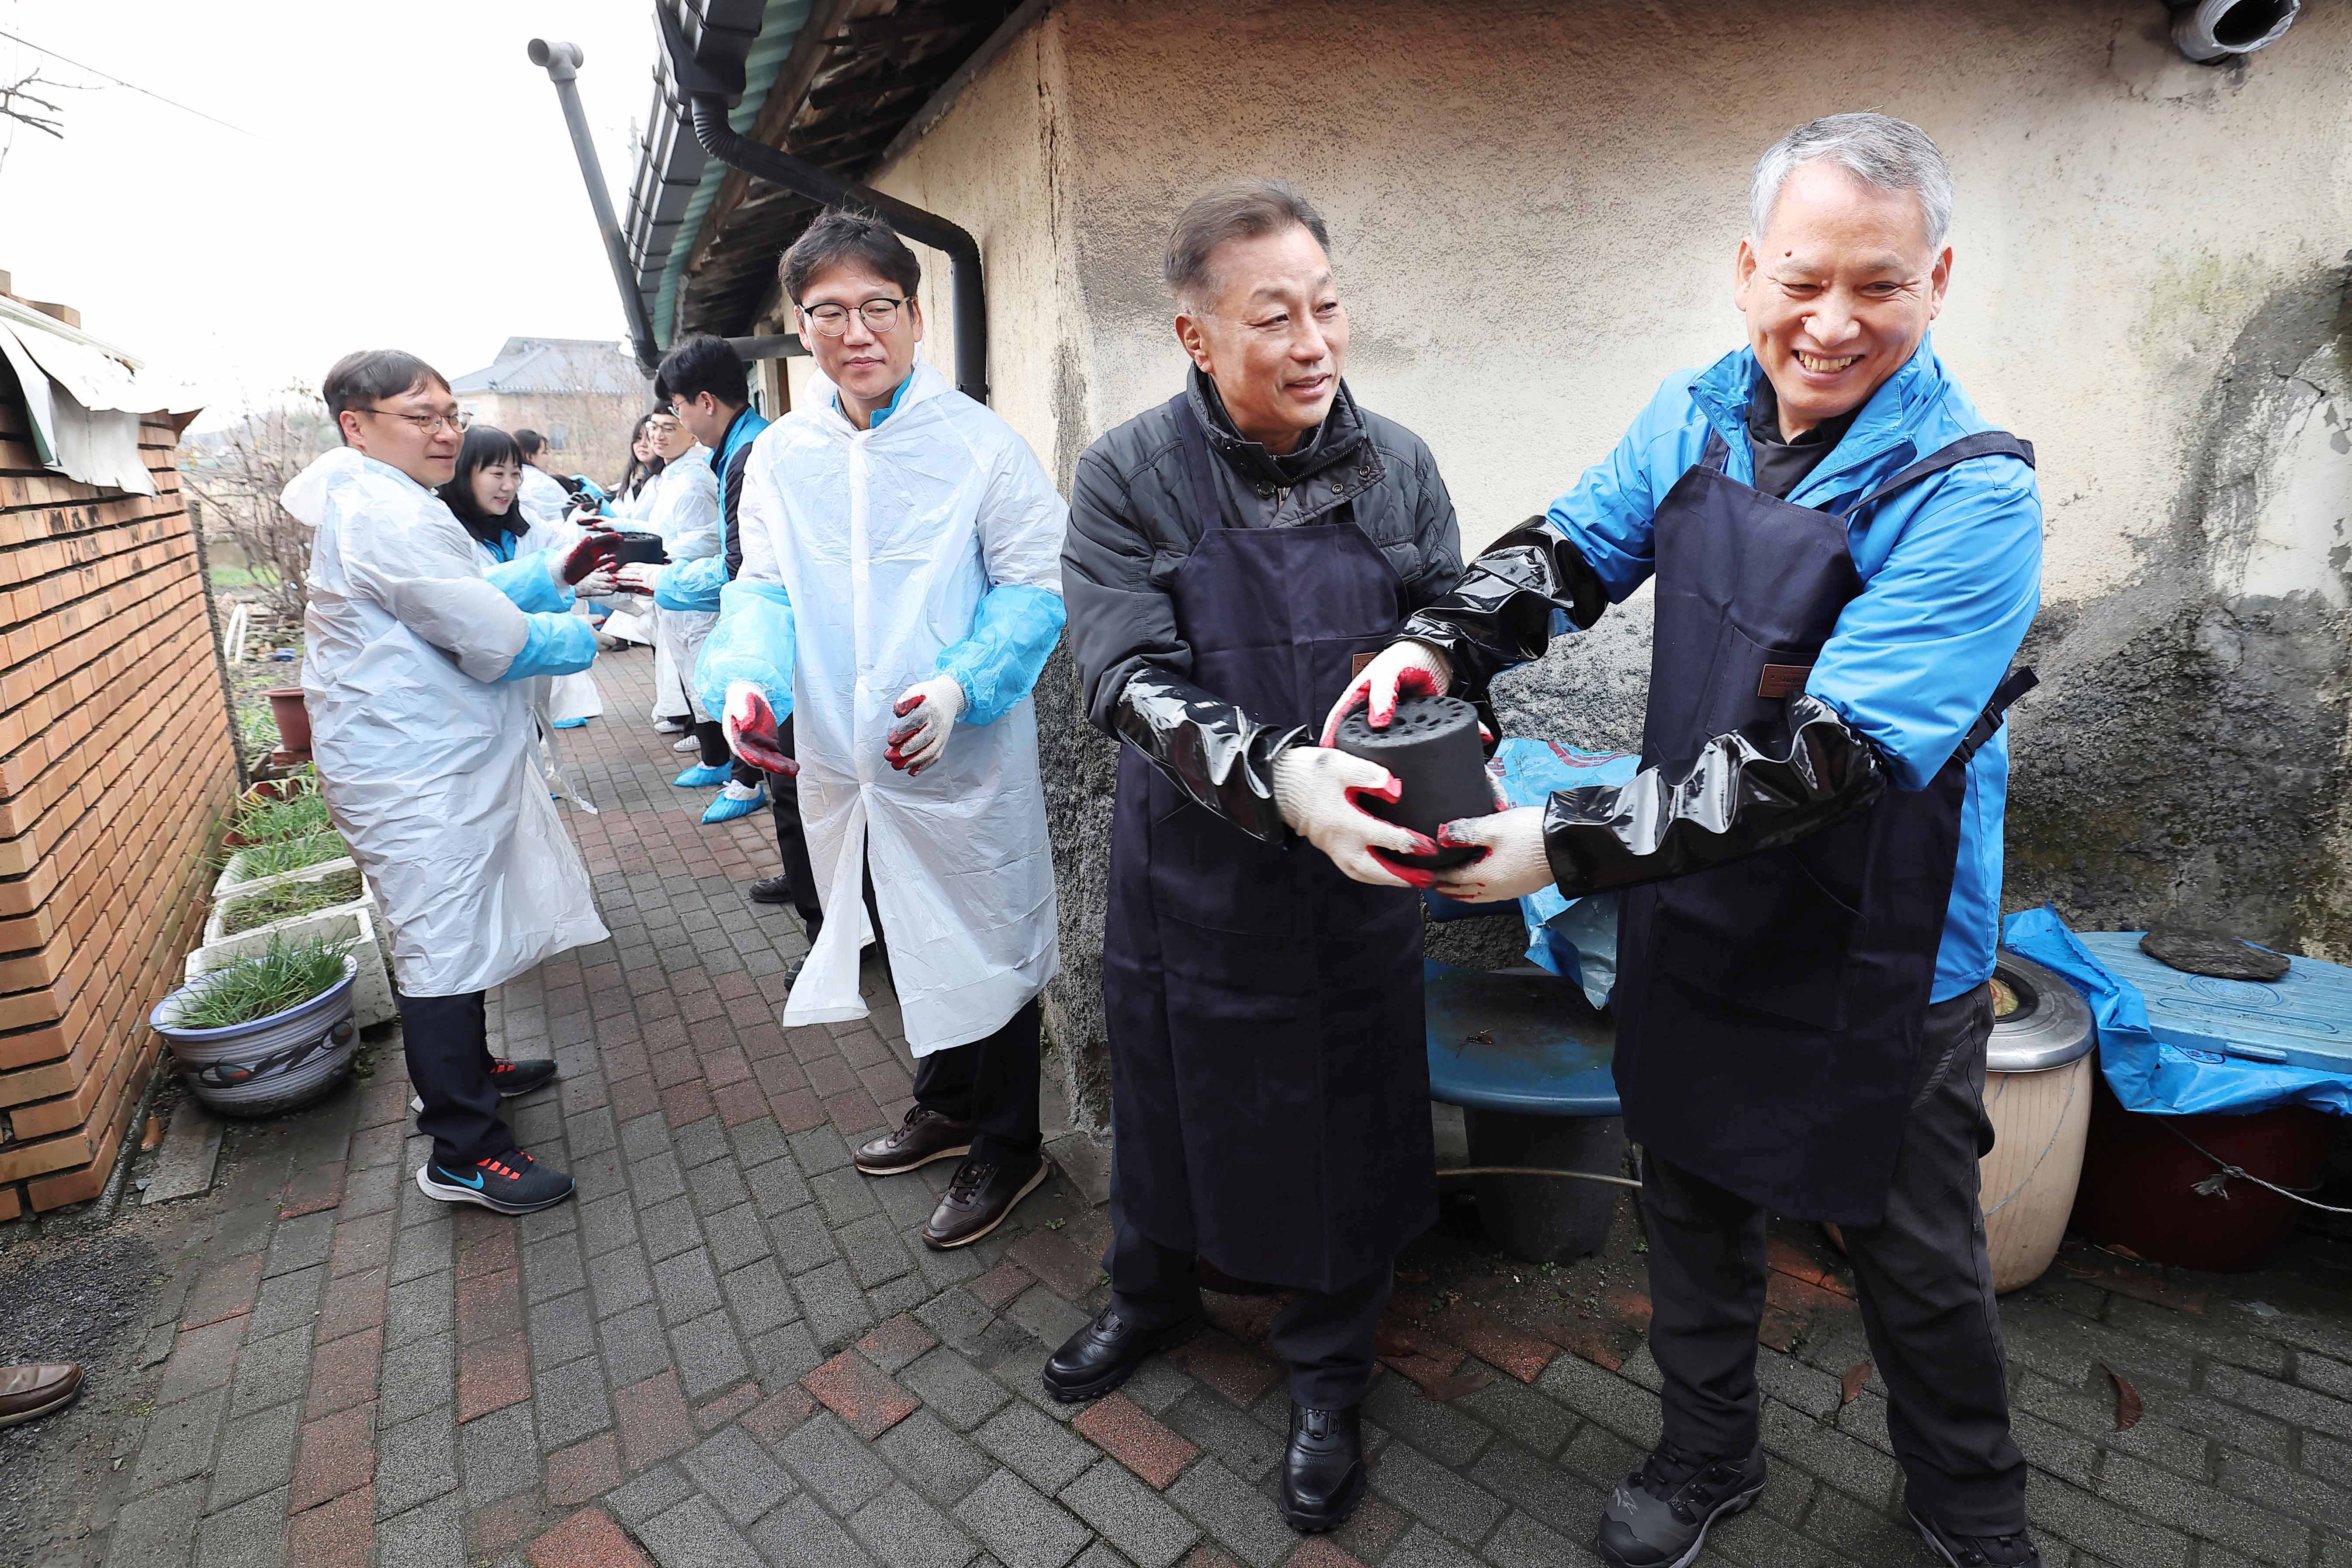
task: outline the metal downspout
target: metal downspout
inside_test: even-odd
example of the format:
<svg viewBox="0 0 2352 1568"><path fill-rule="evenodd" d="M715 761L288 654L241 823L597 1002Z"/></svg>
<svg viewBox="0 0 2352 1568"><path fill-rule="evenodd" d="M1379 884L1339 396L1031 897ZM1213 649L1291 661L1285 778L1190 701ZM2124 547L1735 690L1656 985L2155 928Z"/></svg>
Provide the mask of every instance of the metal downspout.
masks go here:
<svg viewBox="0 0 2352 1568"><path fill-rule="evenodd" d="M691 125L698 142L710 156L751 176L827 205L869 212L908 238L943 251L950 256L954 291L955 367L958 389L983 405L987 402L987 320L980 252L972 235L951 221L845 179L813 163L743 139L729 122L725 101L714 94L697 94L691 97Z"/></svg>
<svg viewBox="0 0 2352 1568"><path fill-rule="evenodd" d="M625 247L574 83L584 56L576 44L532 39L526 50L532 64L545 68L557 93L614 275L621 293L637 363L649 378L656 373L661 355L648 311L635 285Z"/></svg>

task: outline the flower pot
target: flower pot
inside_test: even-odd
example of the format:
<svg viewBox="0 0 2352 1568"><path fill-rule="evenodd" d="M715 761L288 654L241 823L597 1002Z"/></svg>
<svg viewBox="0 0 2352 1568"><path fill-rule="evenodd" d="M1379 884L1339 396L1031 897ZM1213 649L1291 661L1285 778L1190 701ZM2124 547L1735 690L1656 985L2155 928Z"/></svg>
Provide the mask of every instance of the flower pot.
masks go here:
<svg viewBox="0 0 2352 1568"><path fill-rule="evenodd" d="M273 935L291 943L323 938L334 940L360 939L352 955L359 969L354 995L358 1024L365 1028L397 1017L397 1005L386 958L391 932L370 892L363 887L359 898L346 903L289 917L233 934L222 933L226 901L217 902L207 919L204 943L187 956L184 973L190 983L236 958L266 951ZM350 867L348 861L325 863L286 874L284 881L320 878Z"/></svg>
<svg viewBox="0 0 2352 1568"><path fill-rule="evenodd" d="M174 1021L192 998L201 994L205 983L200 976L173 993L151 1011L150 1024L169 1045L176 1065L191 1092L208 1108L224 1114L250 1117L275 1114L310 1103L329 1091L351 1068L360 1037L353 1013L353 993L361 967L355 957L346 957L343 977L317 996L266 1018L220 1028L182 1028Z"/></svg>
<svg viewBox="0 0 2352 1568"><path fill-rule="evenodd" d="M263 694L269 700L283 752L307 755L311 747L311 731L301 688L270 689Z"/></svg>

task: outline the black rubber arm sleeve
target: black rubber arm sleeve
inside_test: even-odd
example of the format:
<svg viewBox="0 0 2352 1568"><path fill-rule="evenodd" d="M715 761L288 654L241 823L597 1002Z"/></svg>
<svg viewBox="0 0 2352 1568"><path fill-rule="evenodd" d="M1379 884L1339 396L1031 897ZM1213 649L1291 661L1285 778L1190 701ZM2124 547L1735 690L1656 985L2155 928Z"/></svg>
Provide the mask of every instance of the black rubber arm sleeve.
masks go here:
<svg viewBox="0 0 2352 1568"><path fill-rule="evenodd" d="M1454 670L1454 694L1476 701L1496 676L1542 657L1548 647L1554 611L1563 611L1580 629L1590 628L1610 603L1605 588L1574 543L1539 515L1510 531L1469 564L1456 586L1448 594L1412 614L1399 634L1444 651Z"/></svg>
<svg viewBox="0 0 2352 1568"><path fill-rule="evenodd" d="M1886 770L1872 745L1832 710L1814 697L1801 695L1790 700L1786 749L1775 755L1737 731L1710 740L1682 780L1671 784L1652 767L1624 784L1559 791L1550 795L1544 816L1545 850L1559 892L1570 898L1685 875L1801 839L1869 806L1886 788Z"/></svg>
<svg viewBox="0 0 2352 1568"><path fill-rule="evenodd" d="M1313 739L1304 727L1279 729L1257 721L1240 708L1149 664L1136 670L1123 688L1113 716L1114 728L1197 804L1234 823L1242 832L1269 844L1282 844L1287 830L1274 800L1272 766L1275 757L1288 746Z"/></svg>

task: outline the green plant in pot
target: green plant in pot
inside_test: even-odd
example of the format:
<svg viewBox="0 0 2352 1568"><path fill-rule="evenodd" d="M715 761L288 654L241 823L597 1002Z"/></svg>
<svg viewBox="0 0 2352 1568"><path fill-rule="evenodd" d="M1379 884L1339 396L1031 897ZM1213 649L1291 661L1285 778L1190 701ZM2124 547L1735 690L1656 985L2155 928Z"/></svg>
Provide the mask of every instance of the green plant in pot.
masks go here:
<svg viewBox="0 0 2352 1568"><path fill-rule="evenodd" d="M236 851L231 867L236 883L249 882L348 857L350 850L339 834L330 831L293 838L271 839L252 843Z"/></svg>
<svg viewBox="0 0 2352 1568"><path fill-rule="evenodd" d="M357 868L347 868L310 879L279 883L230 900L223 911L222 935L236 934L277 921L351 902L359 898L364 884Z"/></svg>
<svg viewBox="0 0 2352 1568"><path fill-rule="evenodd" d="M199 1100L215 1110L240 1115L263 1115L295 1108L324 1095L350 1068L359 1043L352 996L357 972L353 939L318 939L294 943L274 936L264 951L236 959L175 990L152 1011L150 1023L170 1045L182 1075Z"/></svg>

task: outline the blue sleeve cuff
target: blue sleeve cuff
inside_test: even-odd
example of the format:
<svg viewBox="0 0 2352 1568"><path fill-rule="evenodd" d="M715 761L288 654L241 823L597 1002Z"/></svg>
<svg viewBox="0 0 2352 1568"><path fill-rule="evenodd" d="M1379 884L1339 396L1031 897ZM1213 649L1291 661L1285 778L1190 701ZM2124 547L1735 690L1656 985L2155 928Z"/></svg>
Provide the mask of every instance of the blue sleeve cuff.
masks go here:
<svg viewBox="0 0 2352 1568"><path fill-rule="evenodd" d="M536 677L567 675L588 669L596 653L595 631L584 619L568 613L537 613L528 616L528 639L499 680L503 682Z"/></svg>
<svg viewBox="0 0 2352 1568"><path fill-rule="evenodd" d="M667 564L657 575L655 602L659 608L678 612L709 612L721 608L721 591L727 584L725 560L719 555Z"/></svg>
<svg viewBox="0 0 2352 1568"><path fill-rule="evenodd" d="M547 558L541 553L531 553L488 567L486 578L527 615L557 614L571 608L574 596L571 590L556 582L549 571Z"/></svg>
<svg viewBox="0 0 2352 1568"><path fill-rule="evenodd" d="M724 710L728 688L739 679L757 686L780 721L791 715L795 653L794 615L787 594L780 584L740 580L727 583L719 596L719 617L705 641L693 675L697 696L708 714L718 715Z"/></svg>
<svg viewBox="0 0 2352 1568"><path fill-rule="evenodd" d="M993 588L981 599L971 636L941 651L935 668L956 679L968 698L961 722L985 726L1004 715L1030 694L1067 620L1062 597L1047 590L1029 585L1007 584Z"/></svg>

